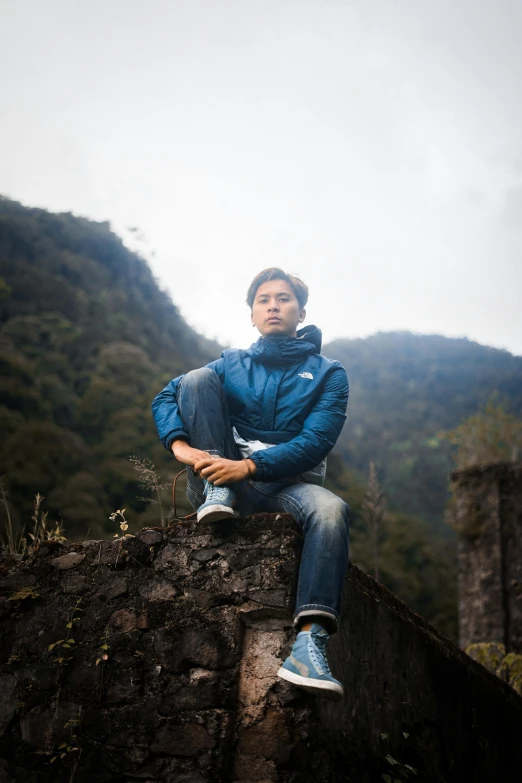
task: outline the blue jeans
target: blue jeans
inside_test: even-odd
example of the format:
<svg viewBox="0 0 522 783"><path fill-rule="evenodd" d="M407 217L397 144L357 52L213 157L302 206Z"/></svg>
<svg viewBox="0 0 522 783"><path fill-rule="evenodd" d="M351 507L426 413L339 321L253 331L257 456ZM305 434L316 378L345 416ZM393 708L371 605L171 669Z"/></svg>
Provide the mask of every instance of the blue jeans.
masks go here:
<svg viewBox="0 0 522 783"><path fill-rule="evenodd" d="M301 482L295 482L290 478L284 481L270 482L242 481L232 485L238 500L238 510L243 515L261 512L282 512L291 514L300 526L304 537L298 584L294 622L299 625L308 617L322 617L330 631L336 631L339 622L343 588L348 565L349 545L349 507L345 502L323 487ZM241 456L234 440L226 402L221 383L216 373L206 367L186 373L180 385L177 399L182 419L188 433L191 446L225 458L239 460ZM188 467L188 497L195 510L204 502L204 482Z"/></svg>

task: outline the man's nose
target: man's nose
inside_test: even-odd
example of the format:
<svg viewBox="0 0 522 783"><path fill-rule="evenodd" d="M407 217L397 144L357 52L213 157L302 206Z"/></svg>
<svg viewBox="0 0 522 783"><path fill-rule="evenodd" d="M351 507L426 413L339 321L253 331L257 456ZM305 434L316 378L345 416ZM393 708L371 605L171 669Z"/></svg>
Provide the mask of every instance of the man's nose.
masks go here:
<svg viewBox="0 0 522 783"><path fill-rule="evenodd" d="M279 303L276 301L278 300L274 300L269 303L269 309L270 311L275 310L279 310Z"/></svg>

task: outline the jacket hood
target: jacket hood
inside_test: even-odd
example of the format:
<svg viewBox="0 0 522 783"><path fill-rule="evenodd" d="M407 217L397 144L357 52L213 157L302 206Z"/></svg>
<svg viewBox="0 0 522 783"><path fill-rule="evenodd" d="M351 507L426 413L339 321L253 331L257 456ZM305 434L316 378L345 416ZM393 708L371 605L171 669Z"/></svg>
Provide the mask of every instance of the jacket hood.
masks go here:
<svg viewBox="0 0 522 783"><path fill-rule="evenodd" d="M247 350L253 359L267 365L289 365L308 355L320 353L322 341L322 333L320 329L312 324L297 331L296 338L273 336L261 337Z"/></svg>

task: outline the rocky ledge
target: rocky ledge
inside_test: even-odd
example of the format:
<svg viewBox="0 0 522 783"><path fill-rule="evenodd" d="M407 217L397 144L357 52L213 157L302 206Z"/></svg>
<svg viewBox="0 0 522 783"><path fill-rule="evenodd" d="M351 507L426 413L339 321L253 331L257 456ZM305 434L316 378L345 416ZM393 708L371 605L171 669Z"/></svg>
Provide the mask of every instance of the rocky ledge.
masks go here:
<svg viewBox="0 0 522 783"><path fill-rule="evenodd" d="M301 540L291 516L262 514L225 523L184 523L170 530L145 529L135 537L64 545L46 544L31 561L5 556L0 559L0 783L130 783L134 782L195 783L215 781L304 783L308 781L471 781L519 781L522 777L522 699L507 686L461 652L380 585L353 567L347 580L342 629L330 642L333 672L344 681L346 696L341 705L319 700L275 677L293 639L291 620Z"/></svg>

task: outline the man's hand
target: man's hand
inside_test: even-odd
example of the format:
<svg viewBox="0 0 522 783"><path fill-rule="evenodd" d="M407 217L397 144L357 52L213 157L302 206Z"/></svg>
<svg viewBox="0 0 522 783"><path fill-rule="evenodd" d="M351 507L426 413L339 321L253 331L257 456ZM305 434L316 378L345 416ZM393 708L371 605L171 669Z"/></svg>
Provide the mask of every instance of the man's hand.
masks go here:
<svg viewBox="0 0 522 783"><path fill-rule="evenodd" d="M210 456L198 462L194 465L194 470L201 476L217 486L234 483L238 482L247 478L255 473L256 466L252 460L232 460Z"/></svg>
<svg viewBox="0 0 522 783"><path fill-rule="evenodd" d="M185 440L175 440L171 445L171 450L178 461L186 465L193 467L199 462L203 460L212 461L218 458L211 455L207 452L191 447Z"/></svg>

